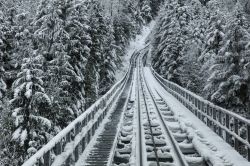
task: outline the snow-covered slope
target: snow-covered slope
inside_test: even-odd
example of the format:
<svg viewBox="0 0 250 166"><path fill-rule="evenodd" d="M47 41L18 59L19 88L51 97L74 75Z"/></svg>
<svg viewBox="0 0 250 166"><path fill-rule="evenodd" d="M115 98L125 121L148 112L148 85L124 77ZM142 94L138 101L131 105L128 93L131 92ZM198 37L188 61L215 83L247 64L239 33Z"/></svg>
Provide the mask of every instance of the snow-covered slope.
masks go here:
<svg viewBox="0 0 250 166"><path fill-rule="evenodd" d="M145 47L145 42L146 42L149 35L152 31L155 25L155 21L152 21L148 26L144 26L142 29L142 30L141 34L137 35L135 39L131 41L127 49L126 50L126 54L122 59L123 63L121 64L124 65L120 68L122 69L116 71L116 79L117 81L121 79L127 70L129 66L129 62L132 55L135 51L142 49Z"/></svg>

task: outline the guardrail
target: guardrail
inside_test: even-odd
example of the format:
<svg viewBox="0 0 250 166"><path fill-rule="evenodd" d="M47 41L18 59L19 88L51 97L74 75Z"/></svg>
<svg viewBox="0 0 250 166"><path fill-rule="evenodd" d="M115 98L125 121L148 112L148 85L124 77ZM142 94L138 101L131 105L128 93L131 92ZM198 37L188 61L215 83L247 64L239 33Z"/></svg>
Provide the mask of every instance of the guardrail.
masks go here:
<svg viewBox="0 0 250 166"><path fill-rule="evenodd" d="M82 114L54 137L44 146L37 152L26 161L22 166L28 166L41 165L46 166L70 165L78 160L81 153L83 153L86 147L95 133L95 132L103 120L105 118L113 103L121 93L123 88L131 74L131 69L133 64L131 59L129 68L127 72L123 78L118 82L103 96Z"/></svg>
<svg viewBox="0 0 250 166"><path fill-rule="evenodd" d="M163 78L157 73L156 73L151 66L151 70L154 76L165 89L176 98L187 108L193 113L202 121L216 133L239 152L242 156L246 158L250 161L250 120L247 119L235 113L220 107L191 92L176 84Z"/></svg>

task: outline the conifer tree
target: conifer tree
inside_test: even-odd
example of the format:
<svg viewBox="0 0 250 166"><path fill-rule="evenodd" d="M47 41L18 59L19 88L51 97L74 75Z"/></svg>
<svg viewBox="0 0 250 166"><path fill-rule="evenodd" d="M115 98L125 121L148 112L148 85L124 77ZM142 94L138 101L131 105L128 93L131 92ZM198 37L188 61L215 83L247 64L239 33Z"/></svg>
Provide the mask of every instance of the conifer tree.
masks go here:
<svg viewBox="0 0 250 166"><path fill-rule="evenodd" d="M101 8L99 3L95 1L92 5L90 20L90 34L92 41L92 43L90 49L90 55L87 61L86 70L85 92L86 94L87 100L87 107L91 105L99 97L100 81L100 66L104 57L103 53L104 49L104 33L105 35L107 29L105 23L105 21L101 13Z"/></svg>
<svg viewBox="0 0 250 166"><path fill-rule="evenodd" d="M165 1L161 0L149 0L149 4L151 9L151 13L152 17L156 17L158 15L158 11L160 10L161 5L165 5L162 3Z"/></svg>
<svg viewBox="0 0 250 166"><path fill-rule="evenodd" d="M21 70L18 74L16 79L13 84L12 88L14 93L13 98L10 102L13 109L12 115L15 119L14 123L15 125L15 129L12 136L12 140L16 142L15 147L16 145L17 150L22 158L21 160L25 160L27 154L31 155L35 153L40 146L48 141L48 132L51 127L51 121L44 116L49 113L42 108L52 105L50 99L46 94L43 85L44 84L42 78L43 74L42 65L43 57L39 55L38 56L36 51L30 51L32 54L32 56L28 58L24 58Z"/></svg>
<svg viewBox="0 0 250 166"><path fill-rule="evenodd" d="M205 39L206 42L204 46L204 49L198 59L201 63L202 64L201 69L203 84L205 85L204 92L206 98L209 98L210 95L214 93L217 85L211 85L213 84L206 85L208 84L207 79L207 75L209 75L211 66L214 64L216 56L217 56L219 51L221 48L222 47L225 34L224 33L224 21L219 19L216 18L218 17L214 17L214 19L212 18L210 24L209 22L210 27L207 32L208 34Z"/></svg>
<svg viewBox="0 0 250 166"><path fill-rule="evenodd" d="M90 50L89 45L91 42L88 33L89 26L88 28L87 21L85 4L79 1L75 3L72 1L56 0L52 2L46 3L47 1L42 2L40 6L40 11L37 15L34 25L38 28L35 33L37 37L37 46L45 58L46 59L44 66L47 74L46 76L47 82L46 91L53 97L52 104L57 112L54 112L56 126L61 128L67 126L70 122L84 111L85 100L84 99L85 92L84 91L84 82L85 76L84 76L86 65ZM66 116L68 120L64 120Z"/></svg>
<svg viewBox="0 0 250 166"><path fill-rule="evenodd" d="M242 17L240 17L241 13L238 12L236 7L236 15L235 19L227 25L226 29L225 38L223 41L223 45L219 51L215 59L215 62L211 68L212 73L208 79L209 84L207 85L206 89L210 89L211 86L214 85L215 92L210 96L210 100L211 100L217 104L221 105L227 108L233 109L237 108L236 112L241 112L245 109L246 111L246 103L249 97L247 93L248 89L247 81L243 75L243 69L246 63L245 59L245 55L248 50L248 43L250 36L244 27Z"/></svg>
<svg viewBox="0 0 250 166"><path fill-rule="evenodd" d="M143 1L141 5L140 14L143 20L144 24L146 24L150 22L153 18L152 17L152 12L151 12L152 10L148 1Z"/></svg>
<svg viewBox="0 0 250 166"><path fill-rule="evenodd" d="M6 90L6 84L4 80L3 81L4 75L5 69L4 69L5 49L5 45L4 41L5 39L4 37L5 29L2 25L0 28L0 98L1 100L4 96L4 94ZM3 14L1 11L0 16L0 22L3 26L4 21Z"/></svg>
<svg viewBox="0 0 250 166"><path fill-rule="evenodd" d="M6 9L6 13L4 13L0 14L0 36L1 34L0 41L0 52L2 61L2 65L1 70L3 71L4 69L4 74L2 74L2 78L5 82L6 86L2 86L8 89L10 88L14 79L15 79L17 62L14 57L14 55L16 47L16 42L17 26L15 19L16 11L17 10L13 6L8 9Z"/></svg>
<svg viewBox="0 0 250 166"><path fill-rule="evenodd" d="M120 58L116 55L117 47L115 44L113 33L112 26L108 26L108 27L105 39L106 38L104 46L104 60L101 64L100 69L100 92L98 92L102 95L106 93L112 86L115 82L115 70L119 67L117 67L121 62Z"/></svg>
<svg viewBox="0 0 250 166"><path fill-rule="evenodd" d="M89 46L91 45L91 38L89 32L88 32L90 28L88 24L89 21L86 14L86 10L84 2L80 2L75 4L71 4L72 8L71 9L70 7L68 19L67 17L66 30L70 37L69 43L67 48L66 49L67 53L70 57L69 63L71 64L74 69L75 74L81 79L76 82L72 82L71 85L71 89L70 93L72 94L72 101L74 101L74 104L72 104L72 109L76 110L73 112L78 112L77 116L84 111L85 101L84 97L85 95L84 86L84 82L85 78L84 73L86 69L87 59L89 58L90 54L90 50Z"/></svg>
<svg viewBox="0 0 250 166"><path fill-rule="evenodd" d="M188 24L189 16L188 16L186 7L181 6L181 4L176 2L172 2L166 6L167 14L163 16L162 22L159 26L161 27L157 36L159 36L156 46L155 50L157 50L153 52L153 67L158 71L166 78L179 84L181 84L179 67L181 66L183 62L182 58L184 45L187 39L188 32L186 28Z"/></svg>
<svg viewBox="0 0 250 166"><path fill-rule="evenodd" d="M124 29L120 19L118 18L120 17L115 17L113 21L113 25L114 33L115 44L120 48L117 53L118 53L119 56L123 56L125 53L125 49L128 43Z"/></svg>

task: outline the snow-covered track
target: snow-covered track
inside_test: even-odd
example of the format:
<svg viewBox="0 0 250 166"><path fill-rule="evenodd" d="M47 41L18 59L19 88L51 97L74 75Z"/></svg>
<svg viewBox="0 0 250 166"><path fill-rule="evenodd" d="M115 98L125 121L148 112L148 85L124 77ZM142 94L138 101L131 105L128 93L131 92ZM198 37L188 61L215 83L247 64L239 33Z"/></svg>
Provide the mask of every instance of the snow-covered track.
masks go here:
<svg viewBox="0 0 250 166"><path fill-rule="evenodd" d="M229 111L214 104L193 93L170 81L164 79L151 68L151 70L156 79L161 85L165 90L171 94L178 100L189 110L210 128L225 141L229 144L245 158L250 162L250 120L243 117L233 112Z"/></svg>
<svg viewBox="0 0 250 166"><path fill-rule="evenodd" d="M188 139L187 135L181 128L176 125L169 127L168 124L175 124L179 122L173 118L173 113L163 99L158 95L156 99L155 94L156 96L157 92L153 93L150 89L144 77L144 72L142 72L142 65L139 61L138 73L139 77L138 84L138 97L139 105L145 105L144 110L138 109L140 119L144 119L143 123L140 126L144 128L141 139L140 143L142 143L141 148L141 154L145 154L145 149L147 152L147 156L142 156L143 162L140 162L140 165L154 165L159 166L163 165L198 166L207 166L208 164L197 152L192 144L192 141ZM142 115L146 113L146 119L144 115ZM143 102L139 101L143 100Z"/></svg>
<svg viewBox="0 0 250 166"><path fill-rule="evenodd" d="M163 127L158 118L155 114L155 109L152 105L152 101L149 97L148 91L145 89L145 85L141 70L142 68L141 60L139 57L138 62L137 71L138 81L137 79L138 87L138 117L139 121L138 125L140 129L141 128L139 137L140 149L139 148L140 154L140 166L147 165L152 165L159 166L164 164L169 165L175 164L174 163L175 158L172 154L172 146L171 148L167 137L163 130Z"/></svg>
<svg viewBox="0 0 250 166"><path fill-rule="evenodd" d="M189 136L188 135L185 130L184 132L181 128L178 121L174 118L174 114L170 108L166 103L161 96L159 96L157 91L154 92L158 95L156 100L155 96L148 86L146 80L145 83L145 88L149 91L148 95L149 94L157 111L159 119L161 120L163 128L166 132L168 135L169 142L171 142L173 148L172 152L174 153L177 158L177 160L179 160L177 165L186 166L204 166L211 165L206 162L197 151L192 143L192 139L187 137Z"/></svg>
<svg viewBox="0 0 250 166"><path fill-rule="evenodd" d="M130 77L127 82L123 91L118 101L114 110L109 117L109 121L107 123L103 124L105 128L100 132L102 133L98 135L95 143L87 155L87 159L81 164L77 164L79 165L86 166L100 166L107 165L109 162L111 153L112 153L113 146L115 143L116 138L122 113L124 112L124 107L127 107L128 100L129 96L132 78ZM132 69L130 75L132 75Z"/></svg>
<svg viewBox="0 0 250 166"><path fill-rule="evenodd" d="M130 93L130 95L128 99L128 102L126 102L126 106L124 108L124 113L119 132L118 133L117 139L114 145L114 154L111 159L112 166L113 165L129 164L131 162L133 155L133 149L135 136L134 133L135 131L134 126L135 106L133 98L133 93ZM134 84L133 86L130 88L133 88Z"/></svg>

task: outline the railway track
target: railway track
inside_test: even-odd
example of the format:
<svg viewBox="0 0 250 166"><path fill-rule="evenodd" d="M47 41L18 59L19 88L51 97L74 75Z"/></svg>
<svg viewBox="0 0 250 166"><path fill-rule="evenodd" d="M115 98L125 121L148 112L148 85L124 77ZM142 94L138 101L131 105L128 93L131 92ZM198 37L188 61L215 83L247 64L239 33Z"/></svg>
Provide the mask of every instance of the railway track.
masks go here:
<svg viewBox="0 0 250 166"><path fill-rule="evenodd" d="M144 77L143 67L142 62L139 57L137 63L139 66L137 67L138 99L138 119L141 131L139 131L140 143L139 150L140 148L140 157L139 161L141 166L147 165L158 166L168 166L172 165L189 166L205 166L209 165L200 155L193 146L191 137L189 139L186 132L182 130L178 122L174 117L174 113L159 94L157 91L152 91L149 87Z"/></svg>
<svg viewBox="0 0 250 166"><path fill-rule="evenodd" d="M96 157L90 162L87 163L93 165L98 164L98 157L103 161L103 156L106 157L104 165L121 166L132 166L130 165L139 166L210 166L197 151L192 143L192 138L189 138L187 133L182 130L178 120L174 118L174 113L164 100L162 96L154 89L150 89L149 85L145 78L143 70L142 58L143 52L140 52L134 55L135 59L132 63L136 66L134 74L135 80L131 83L131 79L129 85L134 87L127 88L127 94L123 96L124 100L126 97L126 104L122 106L124 111L121 122L121 126L117 128L118 120L116 125L111 125L112 130L104 131L101 136L109 135L108 137L111 141L114 145L114 149L110 148L106 151L102 147L111 146L111 142L110 144L104 140L99 139L99 143L104 144L99 148L95 149L93 154L96 156L97 151L101 151L102 155ZM136 88L136 96L134 100L132 100L131 89ZM117 135L116 141L114 136L110 139L110 135L116 135ZM112 156L110 158L110 152Z"/></svg>

